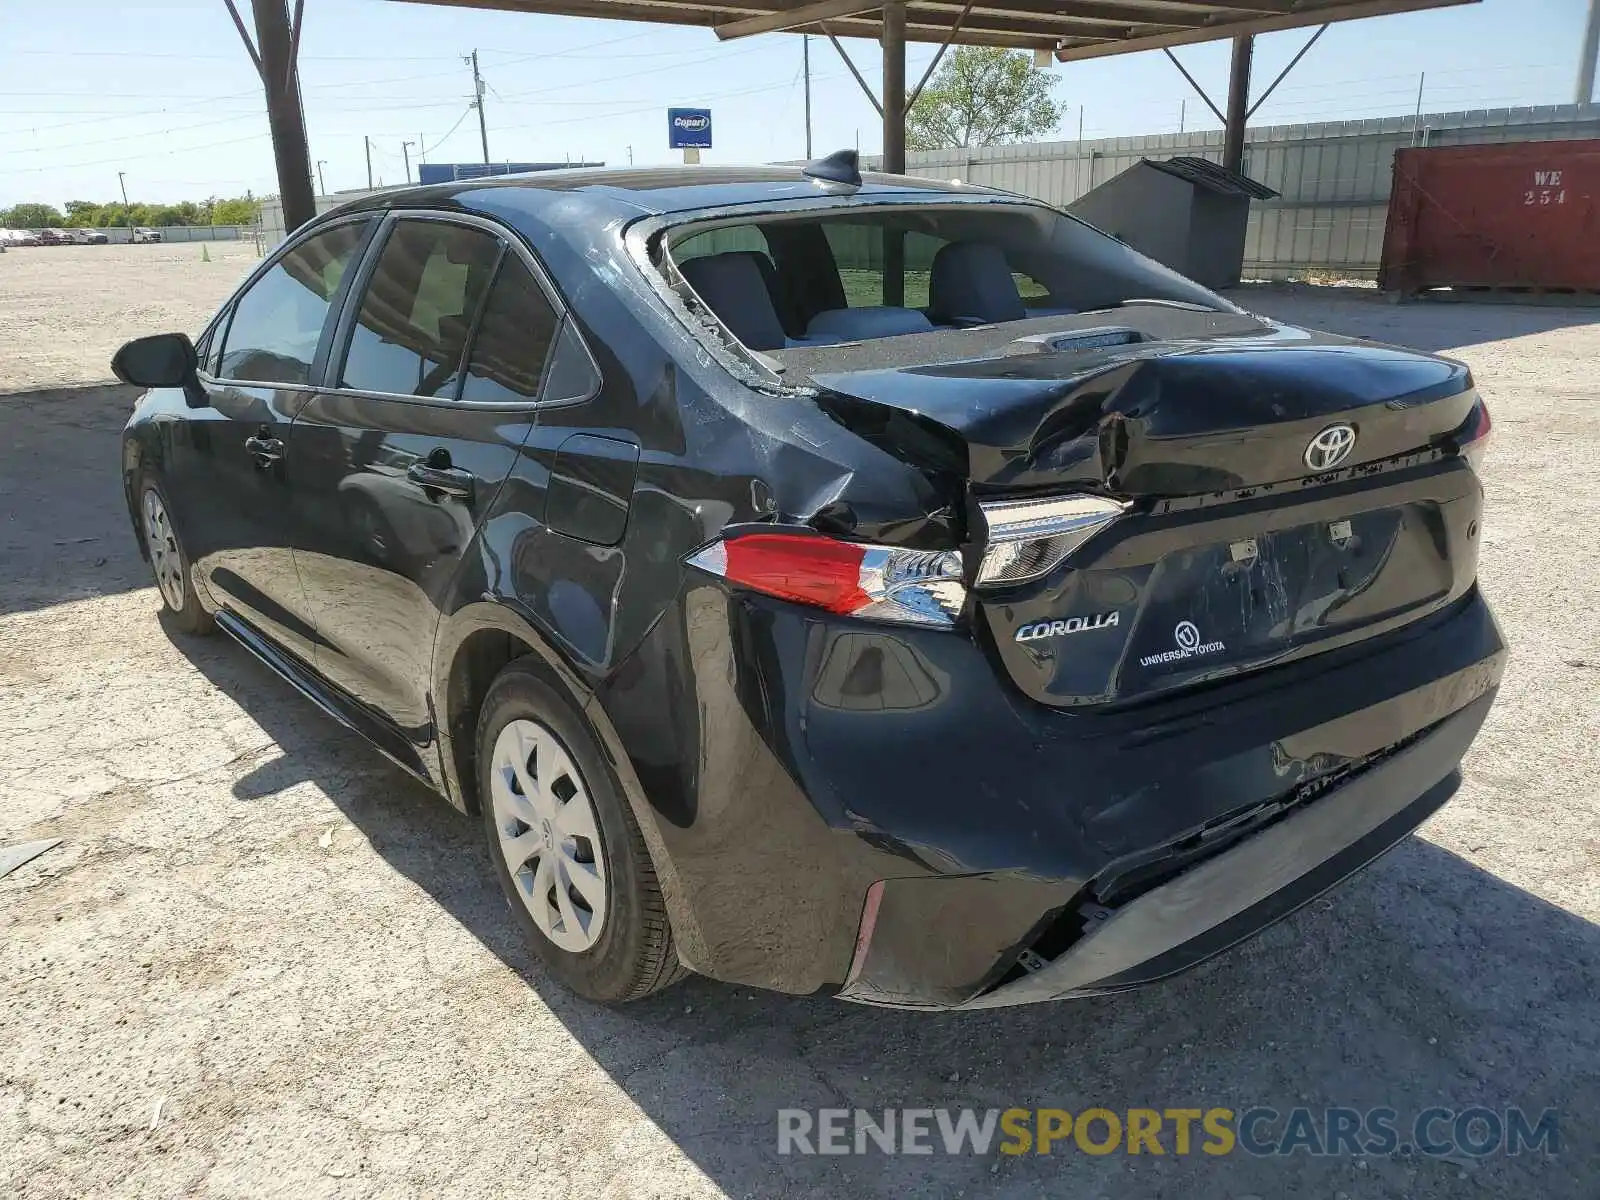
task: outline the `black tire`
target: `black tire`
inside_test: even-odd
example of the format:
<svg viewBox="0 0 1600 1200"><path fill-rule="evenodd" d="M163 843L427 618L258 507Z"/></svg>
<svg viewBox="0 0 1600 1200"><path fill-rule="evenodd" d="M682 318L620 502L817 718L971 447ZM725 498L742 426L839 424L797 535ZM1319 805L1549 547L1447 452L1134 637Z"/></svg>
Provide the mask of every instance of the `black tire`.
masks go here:
<svg viewBox="0 0 1600 1200"><path fill-rule="evenodd" d="M560 982L586 999L613 1005L643 998L676 982L687 973L678 960L665 907L653 865L632 812L601 753L586 719L526 666L513 662L493 681L480 713L476 745L478 798L489 855L513 916L537 956ZM578 771L594 810L605 871L606 913L598 938L591 948L577 953L557 946L535 923L501 850L490 786L494 746L504 728L514 720L532 720L556 737Z"/></svg>
<svg viewBox="0 0 1600 1200"><path fill-rule="evenodd" d="M173 520L174 508L156 476L147 473L139 480L137 518L140 537L145 545L147 558L156 577L157 591L170 624L181 632L193 635L206 635L216 630L213 618L201 605L194 586L192 564L178 534ZM157 549L151 545L151 536L145 499L146 493L153 493L158 498L162 512L166 514L170 535L168 550L177 557L182 589L182 604L177 604L162 583L159 573Z"/></svg>

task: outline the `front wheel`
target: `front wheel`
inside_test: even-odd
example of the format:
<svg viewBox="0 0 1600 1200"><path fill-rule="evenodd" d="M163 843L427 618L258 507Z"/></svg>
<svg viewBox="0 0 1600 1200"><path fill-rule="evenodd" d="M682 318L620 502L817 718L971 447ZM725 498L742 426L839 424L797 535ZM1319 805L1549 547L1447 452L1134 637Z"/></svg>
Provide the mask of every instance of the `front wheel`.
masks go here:
<svg viewBox="0 0 1600 1200"><path fill-rule="evenodd" d="M164 607L176 627L184 632L194 634L208 633L215 627L212 618L201 606L192 582L192 565L182 546L171 517L170 506L158 483L152 478L146 478L141 484L140 505L141 528L150 563Z"/></svg>
<svg viewBox="0 0 1600 1200"><path fill-rule="evenodd" d="M637 999L669 985L682 976L655 871L632 813L601 756L585 719L527 668L512 663L492 684L480 717L477 740L479 802L491 857L513 914L535 953L561 982L584 997L610 1005Z"/></svg>

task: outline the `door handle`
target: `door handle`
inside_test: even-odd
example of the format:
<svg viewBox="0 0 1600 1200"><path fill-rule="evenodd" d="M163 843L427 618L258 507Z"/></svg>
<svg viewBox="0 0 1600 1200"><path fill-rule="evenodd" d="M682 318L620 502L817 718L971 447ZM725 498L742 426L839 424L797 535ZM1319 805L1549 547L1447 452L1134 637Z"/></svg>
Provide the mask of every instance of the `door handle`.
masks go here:
<svg viewBox="0 0 1600 1200"><path fill-rule="evenodd" d="M407 478L427 489L453 497L469 498L473 495L474 479L471 473L463 469L446 466L435 466L424 461L413 463L407 470Z"/></svg>
<svg viewBox="0 0 1600 1200"><path fill-rule="evenodd" d="M279 461L284 457L285 443L276 437L254 435L246 438L244 444L247 452L263 465L270 464Z"/></svg>

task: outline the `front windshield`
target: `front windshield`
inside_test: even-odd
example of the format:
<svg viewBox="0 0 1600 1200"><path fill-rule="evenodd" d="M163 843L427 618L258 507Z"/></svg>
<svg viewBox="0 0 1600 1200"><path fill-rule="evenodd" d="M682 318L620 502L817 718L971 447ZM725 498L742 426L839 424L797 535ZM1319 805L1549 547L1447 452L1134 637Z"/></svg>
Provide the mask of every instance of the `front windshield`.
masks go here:
<svg viewBox="0 0 1600 1200"><path fill-rule="evenodd" d="M1103 233L1041 205L1001 203L923 204L894 207L843 202L839 206L796 214L765 214L678 226L668 238L669 276L701 315L750 350L768 352L994 325L1054 316L1068 317L1141 299L1173 301L1222 312L1237 312L1228 302Z"/></svg>

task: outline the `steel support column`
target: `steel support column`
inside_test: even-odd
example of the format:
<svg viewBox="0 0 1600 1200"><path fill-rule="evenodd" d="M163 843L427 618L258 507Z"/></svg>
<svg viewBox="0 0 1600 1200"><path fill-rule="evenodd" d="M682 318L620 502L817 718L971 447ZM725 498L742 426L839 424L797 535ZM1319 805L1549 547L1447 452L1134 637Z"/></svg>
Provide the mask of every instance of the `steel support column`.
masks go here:
<svg viewBox="0 0 1600 1200"><path fill-rule="evenodd" d="M905 45L906 11L904 0L888 0L882 12L882 66L883 170L890 173L904 173L905 132L904 123L906 51Z"/></svg>
<svg viewBox="0 0 1600 1200"><path fill-rule="evenodd" d="M882 12L882 54L883 172L899 174L905 171L905 130L906 8L904 0L888 0ZM884 233L883 304L900 307L904 300L904 244L902 232L885 227Z"/></svg>
<svg viewBox="0 0 1600 1200"><path fill-rule="evenodd" d="M1600 0L1590 0L1589 9L1583 42L1580 48L1580 60L1576 86L1575 103L1585 106L1593 101L1597 62L1600 57Z"/></svg>
<svg viewBox="0 0 1600 1200"><path fill-rule="evenodd" d="M1244 35L1233 39L1232 56L1225 126L1223 168L1238 173L1243 173L1243 159L1249 104L1249 93L1253 53L1253 35Z"/></svg>
<svg viewBox="0 0 1600 1200"><path fill-rule="evenodd" d="M290 22L286 0L251 0L255 24L260 73L264 89L285 228L290 233L316 216L313 181L298 79L296 33Z"/></svg>

